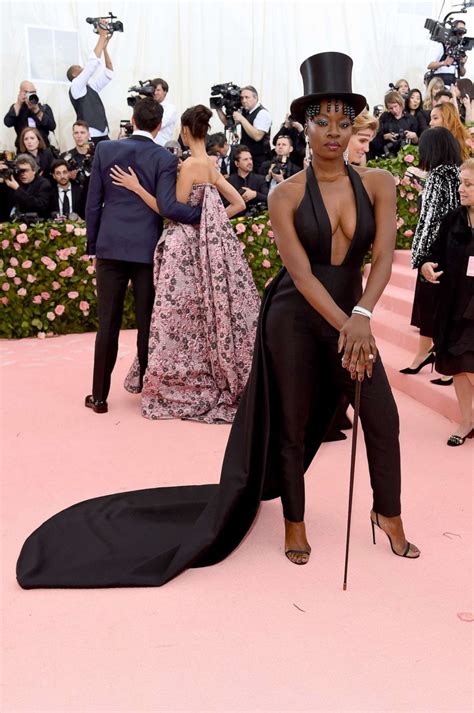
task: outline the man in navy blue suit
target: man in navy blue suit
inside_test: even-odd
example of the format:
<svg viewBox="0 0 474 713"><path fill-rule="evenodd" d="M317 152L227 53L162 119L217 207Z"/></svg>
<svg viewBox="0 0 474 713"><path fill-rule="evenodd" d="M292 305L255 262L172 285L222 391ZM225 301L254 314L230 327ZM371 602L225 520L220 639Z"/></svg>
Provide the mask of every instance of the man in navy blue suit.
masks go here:
<svg viewBox="0 0 474 713"><path fill-rule="evenodd" d="M132 120L134 132L127 140L101 142L97 145L90 180L86 210L88 254L96 259L97 297L99 327L96 337L92 394L86 397L85 406L100 414L108 411L107 401L113 369L116 361L124 301L128 283L132 283L138 332L137 345L141 382L147 366L149 330L154 299L153 270L154 251L163 228L163 216L178 222L193 224L199 222L201 209L185 205L176 201L177 157L152 141L160 129L163 112L162 105L149 97L138 101L134 108ZM130 167L135 171L142 186L156 197L160 215L150 208L133 192L114 184L109 172L115 164L126 170Z"/></svg>

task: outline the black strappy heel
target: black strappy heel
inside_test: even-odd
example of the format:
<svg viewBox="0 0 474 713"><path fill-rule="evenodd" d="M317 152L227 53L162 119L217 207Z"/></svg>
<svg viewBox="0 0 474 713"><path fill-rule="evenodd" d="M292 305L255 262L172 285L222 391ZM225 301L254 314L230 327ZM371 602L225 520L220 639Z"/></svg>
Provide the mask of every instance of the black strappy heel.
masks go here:
<svg viewBox="0 0 474 713"><path fill-rule="evenodd" d="M376 543L375 534L375 525L384 532L389 540L392 552L396 555L402 557L409 559L415 559L419 557L421 553L416 554L408 558L408 554L410 550L411 543L407 541L406 547L403 553L401 554L396 551L393 546L392 541L390 536L381 526L378 519L378 515L375 511L374 513L376 520L374 521L370 515L370 520L372 528L373 545L377 544Z"/></svg>

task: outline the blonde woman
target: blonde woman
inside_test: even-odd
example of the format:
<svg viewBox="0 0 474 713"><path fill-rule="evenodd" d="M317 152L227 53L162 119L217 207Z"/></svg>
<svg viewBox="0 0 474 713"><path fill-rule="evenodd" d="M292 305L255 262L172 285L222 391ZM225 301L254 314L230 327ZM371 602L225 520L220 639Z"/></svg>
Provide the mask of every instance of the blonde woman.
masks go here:
<svg viewBox="0 0 474 713"><path fill-rule="evenodd" d="M366 166L366 155L369 151L371 141L374 139L379 127L379 123L377 119L366 111L364 111L356 117L352 129L352 135L349 141L347 152L347 161L353 165Z"/></svg>
<svg viewBox="0 0 474 713"><path fill-rule="evenodd" d="M443 80L439 77L433 77L429 83L426 90L425 98L423 104L423 109L429 112L433 109L434 105L434 95L445 88Z"/></svg>

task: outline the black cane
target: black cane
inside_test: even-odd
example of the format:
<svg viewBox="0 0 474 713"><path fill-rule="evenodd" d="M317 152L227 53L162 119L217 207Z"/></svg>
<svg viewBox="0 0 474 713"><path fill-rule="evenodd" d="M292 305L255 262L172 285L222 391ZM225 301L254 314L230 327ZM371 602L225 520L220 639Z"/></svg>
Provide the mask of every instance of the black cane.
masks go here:
<svg viewBox="0 0 474 713"><path fill-rule="evenodd" d="M350 467L350 475L349 496L348 511L347 528L346 541L345 562L344 575L343 590L347 590L347 579L350 537L352 506L354 482L355 465L356 459L357 438L358 430L361 389L362 382L357 378L355 388L354 411L354 415L352 435L351 462Z"/></svg>

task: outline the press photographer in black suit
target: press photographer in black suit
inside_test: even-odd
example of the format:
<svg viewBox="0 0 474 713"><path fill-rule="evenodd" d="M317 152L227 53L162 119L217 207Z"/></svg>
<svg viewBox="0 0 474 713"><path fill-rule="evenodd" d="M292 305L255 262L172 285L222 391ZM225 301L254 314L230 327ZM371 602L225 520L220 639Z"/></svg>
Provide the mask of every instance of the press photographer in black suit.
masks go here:
<svg viewBox="0 0 474 713"><path fill-rule="evenodd" d="M261 167L261 174L264 175L269 187L269 193L277 185L287 178L302 170L291 161L291 157L293 150L293 144L289 136L280 136L276 142L275 153L275 157L269 161L265 162Z"/></svg>
<svg viewBox="0 0 474 713"><path fill-rule="evenodd" d="M270 133L272 121L271 117L267 109L259 102L257 90L251 85L241 88L240 95L242 110L233 112L233 119L235 123L241 125L241 145L246 145L251 154L253 161L254 169L258 172L262 163L271 158L270 139ZM216 110L224 126L228 120L222 110Z"/></svg>
<svg viewBox="0 0 474 713"><path fill-rule="evenodd" d="M50 144L49 139L49 132L53 132L56 128L56 124L53 113L48 104L43 104L39 102L39 98L34 84L29 81L25 80L20 83L18 96L16 101L10 108L4 118L4 124L8 127L13 127L17 135L15 145L18 151L19 145L19 137L23 129L28 128L37 128L48 148Z"/></svg>
<svg viewBox="0 0 474 713"><path fill-rule="evenodd" d="M14 216L25 213L36 213L41 218L47 218L49 214L49 207L52 187L49 181L39 175L39 167L34 158L26 154L19 154L15 161L15 166L18 178L12 175L6 178L0 178L7 187L6 198L8 209L8 214ZM4 163L0 161L0 169L7 168Z"/></svg>
<svg viewBox="0 0 474 713"><path fill-rule="evenodd" d="M287 114L284 121L279 130L274 136L272 140L273 146L276 146L278 139L282 136L289 136L293 145L293 150L291 159L293 164L296 164L301 170L304 166L304 162L306 150L306 142L303 125L292 118L290 114Z"/></svg>
<svg viewBox="0 0 474 713"><path fill-rule="evenodd" d="M262 204L262 209L266 209L268 193L268 185L264 176L258 174L253 172L253 159L248 147L241 145L236 148L234 156L234 162L238 172L232 175L227 179L231 185L237 189L246 203L246 209L233 217L240 217L246 215L250 208L257 206L258 203Z"/></svg>
<svg viewBox="0 0 474 713"><path fill-rule="evenodd" d="M208 153L218 157L218 170L227 178L228 176L237 172L234 159L235 150L235 146L230 146L224 133L219 132L209 136L207 146Z"/></svg>
<svg viewBox="0 0 474 713"><path fill-rule="evenodd" d="M67 162L63 159L56 159L51 166L51 175L55 184L53 187L50 202L49 211L51 215L69 216L76 213L80 218L84 219L85 211L85 192L82 186L70 180L70 177Z"/></svg>

